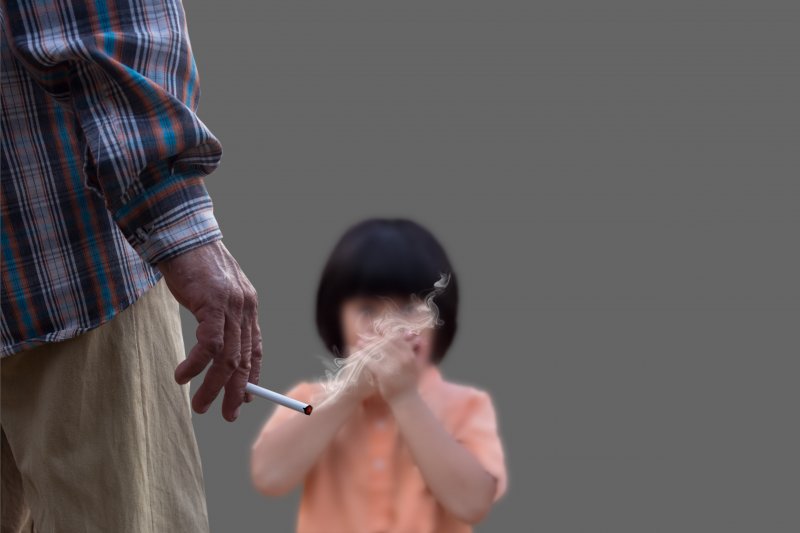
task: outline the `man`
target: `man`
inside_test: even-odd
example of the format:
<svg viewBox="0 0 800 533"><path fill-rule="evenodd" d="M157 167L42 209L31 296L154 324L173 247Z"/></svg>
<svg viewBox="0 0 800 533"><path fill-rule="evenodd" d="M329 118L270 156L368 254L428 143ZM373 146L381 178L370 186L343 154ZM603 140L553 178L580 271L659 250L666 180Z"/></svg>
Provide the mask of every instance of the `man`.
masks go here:
<svg viewBox="0 0 800 533"><path fill-rule="evenodd" d="M208 530L202 474L192 425L187 383L211 364L190 405L203 414L223 388L222 415L231 422L237 418L247 381L257 383L262 350L255 290L224 245L202 178L218 167L222 146L195 114L200 92L181 0L2 1L2 314L1 323L2 531L73 532L195 532ZM176 299L198 319L197 343L185 360Z"/></svg>

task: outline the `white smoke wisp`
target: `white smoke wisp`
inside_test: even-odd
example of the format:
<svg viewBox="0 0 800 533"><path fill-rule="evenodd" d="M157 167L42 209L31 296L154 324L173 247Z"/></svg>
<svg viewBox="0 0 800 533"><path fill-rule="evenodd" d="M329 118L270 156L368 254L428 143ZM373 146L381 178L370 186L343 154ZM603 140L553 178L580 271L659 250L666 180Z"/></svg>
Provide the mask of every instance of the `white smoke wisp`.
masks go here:
<svg viewBox="0 0 800 533"><path fill-rule="evenodd" d="M372 321L372 332L361 336L364 342L363 346L346 357L336 357L331 365L327 360L326 380L322 382L327 398L340 393L354 385L370 360L381 360L384 352L383 348L388 341L408 332L420 332L425 329L441 326L443 323L439 317L439 311L433 299L445 290L450 280L450 274L443 274L423 300L416 296L412 296L410 304L403 309L393 304L389 312L384 313Z"/></svg>

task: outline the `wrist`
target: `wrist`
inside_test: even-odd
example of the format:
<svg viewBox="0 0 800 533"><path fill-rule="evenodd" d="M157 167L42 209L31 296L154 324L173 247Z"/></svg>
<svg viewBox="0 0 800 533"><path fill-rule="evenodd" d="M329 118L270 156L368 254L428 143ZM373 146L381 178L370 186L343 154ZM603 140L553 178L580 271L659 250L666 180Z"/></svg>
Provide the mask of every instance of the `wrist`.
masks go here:
<svg viewBox="0 0 800 533"><path fill-rule="evenodd" d="M404 390L393 395L389 398L384 398L392 410L401 410L421 399L415 386Z"/></svg>
<svg viewBox="0 0 800 533"><path fill-rule="evenodd" d="M360 394L344 389L340 389L330 394L326 400L326 403L330 403L331 406L339 410L349 412L356 408L363 400Z"/></svg>

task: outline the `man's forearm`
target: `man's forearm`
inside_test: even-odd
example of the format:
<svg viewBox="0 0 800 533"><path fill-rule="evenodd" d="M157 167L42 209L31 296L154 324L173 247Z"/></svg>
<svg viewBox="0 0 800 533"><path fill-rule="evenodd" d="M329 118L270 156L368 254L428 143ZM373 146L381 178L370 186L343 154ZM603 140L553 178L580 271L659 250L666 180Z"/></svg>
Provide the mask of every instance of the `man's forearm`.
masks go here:
<svg viewBox="0 0 800 533"><path fill-rule="evenodd" d="M104 2L40 0L1 0L9 32L10 49L36 84L67 107L80 128L83 178L87 186L102 196L108 209L129 242L151 265L221 237L202 178L218 167L222 154L221 144L195 114L199 99L199 78L192 53L182 3L178 0L115 1L113 8L120 16L110 16L105 23L95 14ZM130 16L143 9L149 16ZM166 26L155 21L171 21Z"/></svg>
<svg viewBox="0 0 800 533"><path fill-rule="evenodd" d="M156 265L183 253L208 243L222 239L223 236L213 212L213 204L201 177L171 176L167 175L156 177L148 183L149 188L139 195L133 198L122 208L113 214L114 219L129 242L145 261L152 265Z"/></svg>

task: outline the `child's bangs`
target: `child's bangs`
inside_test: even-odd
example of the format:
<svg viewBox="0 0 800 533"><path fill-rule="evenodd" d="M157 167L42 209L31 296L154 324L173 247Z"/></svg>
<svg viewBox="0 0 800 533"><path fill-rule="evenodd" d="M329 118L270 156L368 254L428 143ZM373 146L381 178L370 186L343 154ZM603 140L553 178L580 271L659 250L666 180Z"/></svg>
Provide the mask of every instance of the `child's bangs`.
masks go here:
<svg viewBox="0 0 800 533"><path fill-rule="evenodd" d="M350 258L346 285L348 296L408 296L414 294L421 296L430 291L441 274L435 264L424 257L420 250L414 250L412 243L396 242L374 242L364 246Z"/></svg>

